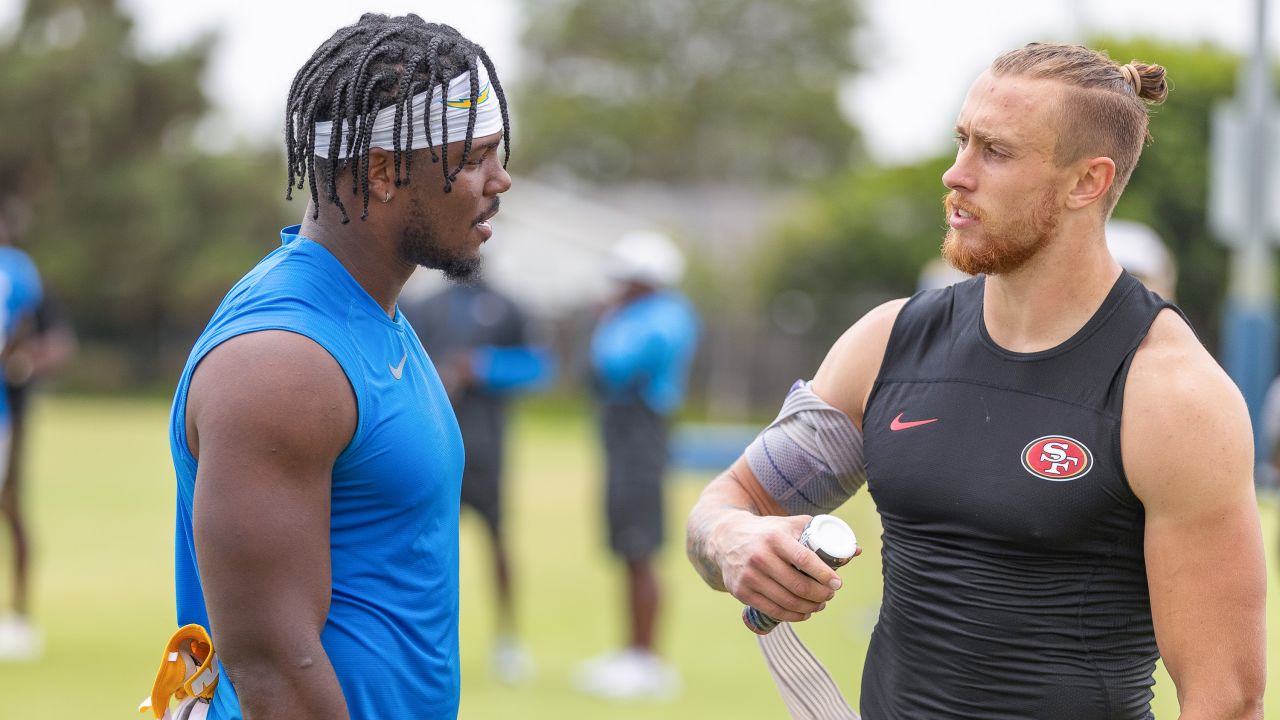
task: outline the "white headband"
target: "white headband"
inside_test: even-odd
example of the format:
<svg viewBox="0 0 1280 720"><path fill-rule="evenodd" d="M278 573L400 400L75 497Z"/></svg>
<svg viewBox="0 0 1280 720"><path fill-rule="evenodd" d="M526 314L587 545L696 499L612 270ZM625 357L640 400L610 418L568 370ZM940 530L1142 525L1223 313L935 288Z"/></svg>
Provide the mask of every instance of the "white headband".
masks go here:
<svg viewBox="0 0 1280 720"><path fill-rule="evenodd" d="M442 108L440 86L432 87L429 120L424 123L423 118L426 113L428 92L423 91L412 98L412 145L415 150L438 146L443 136L443 118L447 117L451 141L462 140L465 136L472 99L470 80L471 75L468 71L450 81L446 100L447 116ZM483 64L477 63L478 94L476 100L476 122L472 137L478 138L503 130L503 123L500 105ZM396 109L394 105L380 110L374 118L369 146L390 149L395 147L394 129ZM333 129L333 121L317 121L315 125L314 155L329 158ZM351 122L345 121L337 157L345 160L348 156L347 148L354 129ZM407 114L401 118L400 148L408 148L409 131Z"/></svg>

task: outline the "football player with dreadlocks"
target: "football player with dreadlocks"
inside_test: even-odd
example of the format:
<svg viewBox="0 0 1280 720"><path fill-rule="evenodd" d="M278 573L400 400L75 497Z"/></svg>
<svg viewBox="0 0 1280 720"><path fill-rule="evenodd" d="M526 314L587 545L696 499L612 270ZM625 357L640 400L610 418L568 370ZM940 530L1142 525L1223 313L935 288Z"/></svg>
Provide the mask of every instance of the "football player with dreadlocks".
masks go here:
<svg viewBox="0 0 1280 720"><path fill-rule="evenodd" d="M439 376L395 303L404 284L419 264L462 279L478 270L480 245L493 234L489 222L512 180L505 170L509 138L506 101L493 64L482 48L449 27L417 18L367 14L323 43L295 77L284 114L290 192L310 184L310 199L301 223L281 231L282 243L232 288L197 341L177 386L169 433L177 478L176 585L179 632L170 640L156 685L145 703L160 718L173 697L181 701L176 718L456 718L459 700L458 605L458 508L463 456L460 433Z"/></svg>

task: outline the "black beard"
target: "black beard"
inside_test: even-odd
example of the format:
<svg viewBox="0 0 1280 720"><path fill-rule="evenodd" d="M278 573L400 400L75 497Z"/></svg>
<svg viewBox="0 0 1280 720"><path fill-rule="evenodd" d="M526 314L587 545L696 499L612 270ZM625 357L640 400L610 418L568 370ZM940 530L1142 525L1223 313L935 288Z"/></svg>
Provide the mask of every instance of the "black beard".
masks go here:
<svg viewBox="0 0 1280 720"><path fill-rule="evenodd" d="M450 281L466 284L477 282L481 274L482 258L478 256L462 256L442 249L436 241L431 232L424 213L416 206L411 212L410 221L403 232L399 248L399 256L406 262L441 271Z"/></svg>
<svg viewBox="0 0 1280 720"><path fill-rule="evenodd" d="M452 282L469 285L478 283L482 275L482 261L480 257L464 259L456 259L451 262L437 267Z"/></svg>
<svg viewBox="0 0 1280 720"><path fill-rule="evenodd" d="M440 270L450 281L466 284L477 282L481 274L482 257L460 257L444 252L437 246L421 236L411 236L406 234L400 246L400 256L404 261L432 269Z"/></svg>

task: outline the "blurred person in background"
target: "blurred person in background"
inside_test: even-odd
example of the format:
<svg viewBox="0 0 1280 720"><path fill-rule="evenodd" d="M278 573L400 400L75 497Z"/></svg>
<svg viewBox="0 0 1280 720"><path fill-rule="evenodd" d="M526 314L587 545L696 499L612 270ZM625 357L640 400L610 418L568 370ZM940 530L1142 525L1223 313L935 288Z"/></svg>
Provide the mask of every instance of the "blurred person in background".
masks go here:
<svg viewBox="0 0 1280 720"><path fill-rule="evenodd" d="M860 709L875 720L945 716L1054 719L1149 718L1156 661L1162 657L1176 687L1183 718L1260 718L1265 680L1265 567L1252 474L1249 416L1239 391L1197 339L1179 310L1124 271L1108 250L1104 228L1148 138L1148 103L1162 102L1167 92L1164 68L1135 61L1123 65L1082 46L1032 44L1002 55L972 84L956 122L957 159L943 175L948 226L942 252L950 263L975 278L874 308L839 338L810 383L797 383L776 419L729 470L710 483L688 518L689 559L707 583L781 621L800 622L826 607L843 580L797 540L810 515L834 510L866 483L882 520L883 601L864 664Z"/></svg>
<svg viewBox="0 0 1280 720"><path fill-rule="evenodd" d="M584 663L575 674L578 687L587 692L610 699L669 698L678 691L678 674L658 654L654 643L662 597L654 562L664 537L664 477L667 469L670 420L683 402L689 370L697 344L698 320L691 303L674 288L683 277L685 262L680 250L665 235L641 230L624 236L612 250L607 271L617 287L612 301L602 310L591 339L590 357L604 449L606 522L610 549L623 561L626 575L627 644L621 651L611 652Z"/></svg>
<svg viewBox="0 0 1280 720"><path fill-rule="evenodd" d="M64 358L58 355L65 347L55 340L47 347L42 345L43 336L37 334L37 312L44 296L38 269L28 255L14 246L16 229L10 217L0 209L0 368L10 389L0 404L0 469L5 473L0 478L0 507L12 538L12 591L10 607L0 615L0 660L33 660L41 654L43 643L40 632L32 622L30 611L30 546L21 504L21 476L17 471L24 428L25 393L12 391L14 385L24 386L36 372L54 369Z"/></svg>
<svg viewBox="0 0 1280 720"><path fill-rule="evenodd" d="M452 284L439 293L414 300L401 299L400 308L435 363L455 413L462 436L466 459L461 488L461 502L481 516L489 535L496 593L497 631L490 667L502 682L516 683L529 677L534 669L532 657L518 640L511 563L504 522L504 476L511 396L549 383L555 370L551 354L530 341L529 323L516 302L481 278L473 283Z"/></svg>
<svg viewBox="0 0 1280 720"><path fill-rule="evenodd" d="M929 261L921 270L918 278L916 292L926 290L947 287L971 278L971 276L953 267L940 257Z"/></svg>
<svg viewBox="0 0 1280 720"><path fill-rule="evenodd" d="M7 628L0 625L0 658L5 655L5 648L19 656L24 655L23 647L30 648L29 654L38 654L40 645L39 635L29 621L30 614L31 544L26 519L23 490L26 480L25 460L28 437L28 418L32 394L38 384L59 372L75 354L78 345L74 329L61 303L46 289L32 315L29 332L18 338L13 349L4 361L4 376L10 413L10 443L6 476L0 487L0 510L12 533L13 551L13 615Z"/></svg>
<svg viewBox="0 0 1280 720"><path fill-rule="evenodd" d="M1280 377L1276 377L1271 383L1265 396L1262 410L1263 456L1258 462L1258 485L1273 492L1280 487Z"/></svg>
<svg viewBox="0 0 1280 720"><path fill-rule="evenodd" d="M511 186L503 152L509 136L505 96L486 51L450 26L425 22L414 14L398 17L368 13L324 42L296 74L285 105L288 188L311 186L301 224L280 231L281 244L232 288L196 342L177 386L170 423L170 443L177 479L176 578L178 631L165 648L165 661L144 707L160 718L176 694L183 718L455 718L459 706L458 589L458 509L464 452L458 426L439 376L395 303L415 267L424 266L461 280L475 275L501 194Z"/></svg>
<svg viewBox="0 0 1280 720"><path fill-rule="evenodd" d="M1108 250L1119 265L1127 272L1134 276L1148 288L1170 302L1175 299L1177 279L1177 266L1174 257L1156 231L1145 224L1126 220L1109 220L1105 229Z"/></svg>

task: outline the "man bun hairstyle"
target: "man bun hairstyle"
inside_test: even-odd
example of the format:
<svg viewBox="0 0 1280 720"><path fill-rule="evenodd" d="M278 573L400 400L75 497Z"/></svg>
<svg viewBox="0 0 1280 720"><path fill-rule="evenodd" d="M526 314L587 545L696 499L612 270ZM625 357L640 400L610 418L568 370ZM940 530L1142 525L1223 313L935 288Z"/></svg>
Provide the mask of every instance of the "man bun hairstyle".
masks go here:
<svg viewBox="0 0 1280 720"><path fill-rule="evenodd" d="M1115 179L1105 198L1107 213L1113 208L1136 166L1143 147L1152 140L1149 131L1149 106L1162 103L1170 92L1164 67L1135 60L1123 65L1114 61L1104 52L1073 45L1032 43L1004 54L991 63L991 72L997 76L1017 76L1058 81L1068 87L1061 97L1061 126L1055 149L1055 161L1061 166L1087 157L1108 156L1116 165Z"/></svg>
<svg viewBox="0 0 1280 720"><path fill-rule="evenodd" d="M499 103L503 124L504 168L509 158L510 133L505 96L493 64L484 49L447 24L428 23L414 13L396 17L366 12L355 24L342 28L321 45L297 73L288 92L285 114L285 139L289 179L285 198L292 199L292 190L309 184L315 211L313 218L319 215L319 187L316 180L317 164L322 171L322 182L327 199L338 207L344 225L350 219L335 187L338 171L347 165L351 168L352 192L363 191L363 219L367 217L369 201L368 172L370 144L375 116L384 108L395 106L394 161L396 187L411 182L412 131L405 143L400 142L405 123L427 123L430 107L423 117L414 117L412 102L414 95L437 88L447 95L449 82L470 70L470 106L462 156L451 170L448 157L449 127L445 117L437 155L435 146L429 143L432 161L440 160L445 192L449 192L471 149L476 120L476 99L480 91L476 70L481 63L486 70ZM326 158L316 157L316 122L333 122L333 135Z"/></svg>

